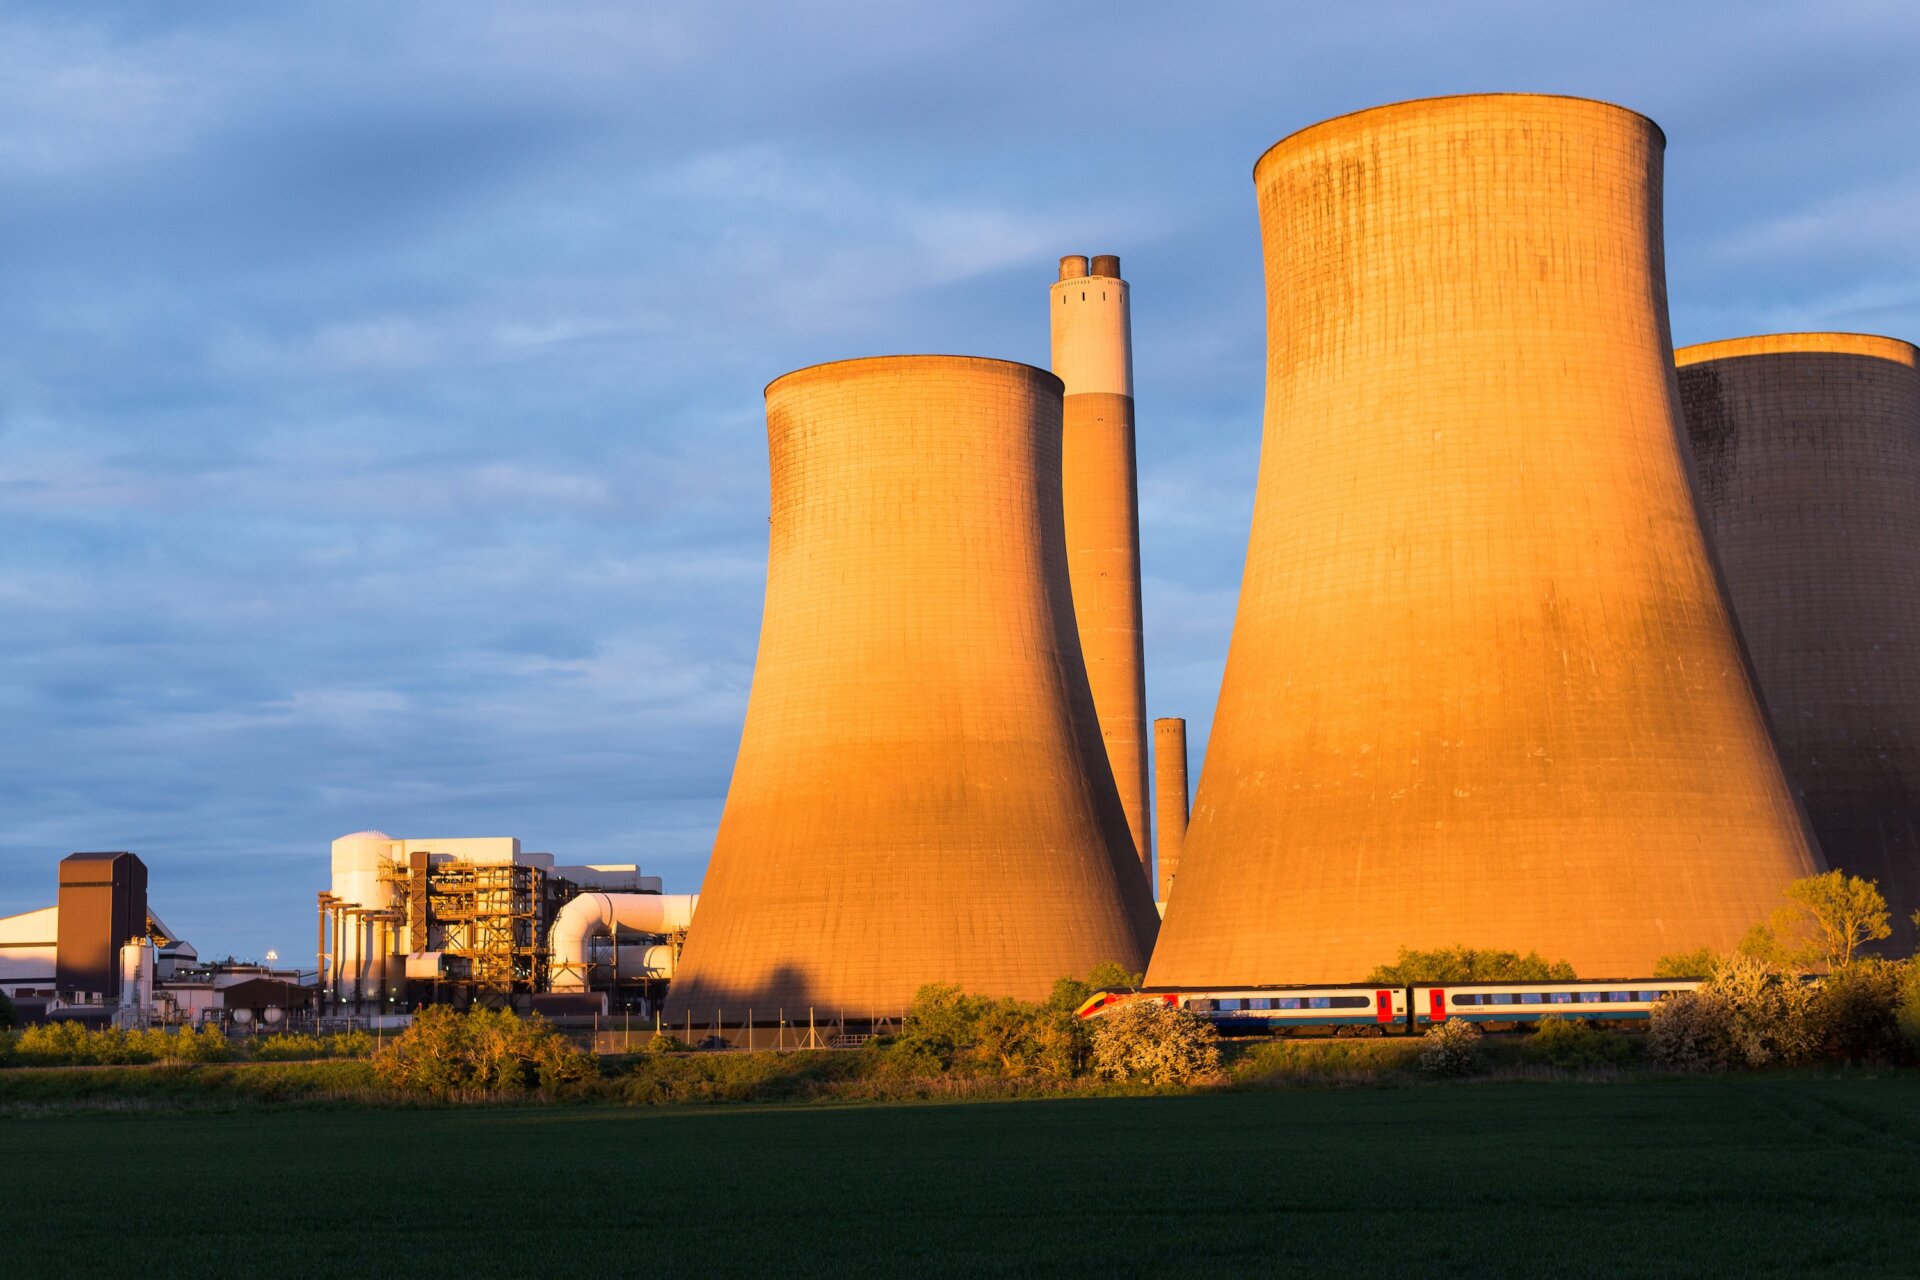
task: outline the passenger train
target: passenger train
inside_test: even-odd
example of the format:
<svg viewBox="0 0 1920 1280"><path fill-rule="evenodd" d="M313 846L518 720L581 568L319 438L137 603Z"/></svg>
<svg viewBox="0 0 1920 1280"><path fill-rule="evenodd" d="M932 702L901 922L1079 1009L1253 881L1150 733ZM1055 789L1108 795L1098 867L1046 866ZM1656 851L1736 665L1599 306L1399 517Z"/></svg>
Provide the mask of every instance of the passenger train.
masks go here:
<svg viewBox="0 0 1920 1280"><path fill-rule="evenodd" d="M1314 986L1256 986L1221 988L1154 988L1097 991L1076 1010L1080 1018L1096 1018L1132 1001L1152 1000L1189 1011L1211 1023L1224 1036L1285 1035L1304 1031L1343 1035L1414 1034L1455 1017L1482 1024L1531 1024L1548 1017L1606 1020L1646 1019L1661 998L1700 987L1699 980L1646 979L1531 983L1427 984L1357 984Z"/></svg>

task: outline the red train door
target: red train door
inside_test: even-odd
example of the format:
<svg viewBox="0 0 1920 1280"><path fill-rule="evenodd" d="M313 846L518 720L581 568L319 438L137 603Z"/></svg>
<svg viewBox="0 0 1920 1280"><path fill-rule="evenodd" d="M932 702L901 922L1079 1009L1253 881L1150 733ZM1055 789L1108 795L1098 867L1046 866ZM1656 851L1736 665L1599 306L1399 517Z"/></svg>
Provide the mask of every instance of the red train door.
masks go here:
<svg viewBox="0 0 1920 1280"><path fill-rule="evenodd" d="M1444 1023L1447 1019L1445 990L1441 988L1433 988L1430 992L1430 1020L1436 1023Z"/></svg>
<svg viewBox="0 0 1920 1280"><path fill-rule="evenodd" d="M1393 1021L1392 992L1386 989L1376 990L1376 1021L1381 1024L1389 1024Z"/></svg>

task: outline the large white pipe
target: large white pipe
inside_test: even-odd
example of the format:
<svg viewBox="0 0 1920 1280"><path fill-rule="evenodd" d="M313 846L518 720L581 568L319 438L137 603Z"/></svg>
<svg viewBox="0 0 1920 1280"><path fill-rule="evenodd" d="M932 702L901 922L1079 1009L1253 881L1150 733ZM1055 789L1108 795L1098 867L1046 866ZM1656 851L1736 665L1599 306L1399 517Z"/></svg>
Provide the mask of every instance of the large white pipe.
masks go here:
<svg viewBox="0 0 1920 1280"><path fill-rule="evenodd" d="M556 916L550 930L549 949L554 992L578 992L587 990L587 947L589 937L623 928L642 933L666 935L689 927L700 895L680 895L586 892L569 901Z"/></svg>

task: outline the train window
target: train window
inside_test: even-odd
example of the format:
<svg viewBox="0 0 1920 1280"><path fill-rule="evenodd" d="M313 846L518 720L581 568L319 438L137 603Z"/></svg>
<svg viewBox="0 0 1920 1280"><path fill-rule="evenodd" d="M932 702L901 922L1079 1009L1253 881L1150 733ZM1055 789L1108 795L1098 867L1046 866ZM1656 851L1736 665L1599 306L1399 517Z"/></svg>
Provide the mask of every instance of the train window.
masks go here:
<svg viewBox="0 0 1920 1280"><path fill-rule="evenodd" d="M1630 1002L1634 999L1635 993L1631 991L1611 991L1607 993L1607 1002L1619 1003Z"/></svg>
<svg viewBox="0 0 1920 1280"><path fill-rule="evenodd" d="M1568 1004L1573 1002L1573 993L1569 992L1552 992L1548 994L1549 1002L1555 1004Z"/></svg>
<svg viewBox="0 0 1920 1280"><path fill-rule="evenodd" d="M1267 1011L1271 1009L1272 1003L1269 998L1252 998L1247 1003L1250 1009L1256 1011Z"/></svg>
<svg viewBox="0 0 1920 1280"><path fill-rule="evenodd" d="M1583 991L1579 993L1579 1003L1599 1003L1602 999L1603 993L1595 991Z"/></svg>
<svg viewBox="0 0 1920 1280"><path fill-rule="evenodd" d="M1238 999L1221 999L1216 1002L1217 1010L1224 1012L1232 1012L1240 1010L1242 1002Z"/></svg>
<svg viewBox="0 0 1920 1280"><path fill-rule="evenodd" d="M1521 1004L1537 1005L1542 1003L1544 998L1542 993L1535 992L1520 993L1519 999Z"/></svg>
<svg viewBox="0 0 1920 1280"><path fill-rule="evenodd" d="M1300 1010L1303 1006L1301 999L1297 997L1280 997L1273 1000L1274 1008L1281 1010Z"/></svg>
<svg viewBox="0 0 1920 1280"><path fill-rule="evenodd" d="M1210 999L1200 998L1189 1001L1187 1008L1196 1012L1210 1012L1216 1007L1216 1002Z"/></svg>
<svg viewBox="0 0 1920 1280"><path fill-rule="evenodd" d="M1323 1010L1330 1007L1330 998L1323 996L1309 997L1308 1007L1318 1010Z"/></svg>

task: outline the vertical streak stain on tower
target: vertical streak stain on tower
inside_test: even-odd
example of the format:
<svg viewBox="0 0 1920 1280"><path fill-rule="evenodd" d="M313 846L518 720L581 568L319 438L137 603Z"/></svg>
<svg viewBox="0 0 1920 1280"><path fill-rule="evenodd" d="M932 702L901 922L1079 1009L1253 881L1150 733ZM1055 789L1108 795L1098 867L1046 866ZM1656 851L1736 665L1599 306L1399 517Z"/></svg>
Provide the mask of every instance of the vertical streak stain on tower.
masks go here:
<svg viewBox="0 0 1920 1280"><path fill-rule="evenodd" d="M898 356L816 366L780 378L766 390L773 497L767 594L755 676L736 766L693 927L670 995L670 1016L758 1017L898 1014L924 982L953 982L979 993L1042 998L1054 980L1109 959L1143 965L1156 922L1102 750L1073 620L1060 518L1060 382L1026 365L966 357Z"/></svg>
<svg viewBox="0 0 1920 1280"><path fill-rule="evenodd" d="M1189 817L1189 802L1186 721L1182 718L1161 718L1154 721L1154 756L1158 899L1164 903L1167 899L1181 859Z"/></svg>
<svg viewBox="0 0 1920 1280"><path fill-rule="evenodd" d="M1150 875L1149 795L1129 292L1116 255L1062 257L1059 278L1050 290L1052 368L1064 383L1063 506L1073 604L1102 736L1143 876Z"/></svg>
<svg viewBox="0 0 1920 1280"><path fill-rule="evenodd" d="M1687 347L1675 355L1701 500L1722 571L1786 764L1829 864L1878 882L1891 907L1895 934L1888 947L1903 956L1913 947L1912 913L1920 906L1920 370L1914 345L1894 338L1815 332L1744 338Z"/></svg>
<svg viewBox="0 0 1920 1280"><path fill-rule="evenodd" d="M1279 142L1255 167L1267 269L1269 356L1264 442L1246 567L1230 654L1178 880L1148 978L1154 983L1355 980L1405 947L1457 944L1541 950L1594 977L1646 974L1660 954L1703 945L1731 946L1776 903L1783 884L1820 867L1783 775L1705 544L1689 484L1667 318L1660 222L1662 135L1649 119L1605 103L1501 94L1400 104L1326 122Z"/></svg>

